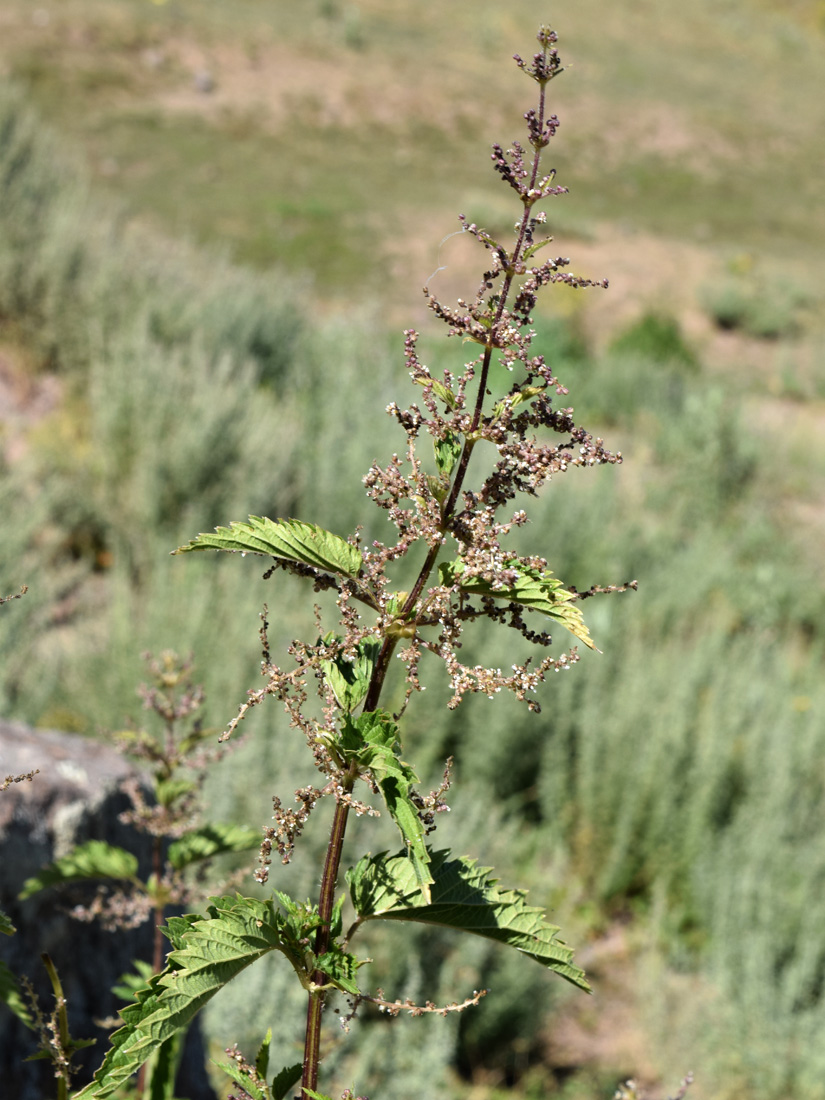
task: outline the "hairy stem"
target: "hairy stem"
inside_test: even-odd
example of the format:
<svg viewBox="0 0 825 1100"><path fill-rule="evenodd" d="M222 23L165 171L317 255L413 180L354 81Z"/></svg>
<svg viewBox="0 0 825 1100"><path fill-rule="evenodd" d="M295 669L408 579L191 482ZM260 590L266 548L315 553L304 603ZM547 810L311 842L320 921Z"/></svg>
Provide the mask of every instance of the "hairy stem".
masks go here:
<svg viewBox="0 0 825 1100"><path fill-rule="evenodd" d="M323 955L329 948L331 932L330 927L349 809L348 803L338 799L324 865L319 905L320 924L315 941L315 956ZM532 203L526 199L515 245L504 275L501 291L482 362L471 430L475 434L481 424L490 366L498 327L502 320L517 271L531 215ZM317 1090L320 1050L321 1019L327 990L312 988L308 1000L302 1080L302 1089ZM391 658L397 643L397 638L385 637L378 655L363 706L364 714L377 709ZM446 530L455 513L456 504L463 486L475 442L472 437L465 440L451 490L442 509L441 530ZM414 585L401 610L401 617L406 618L414 609L435 565L440 548L440 539L431 545ZM533 190L538 177L541 154L540 146L536 145L533 153L529 191ZM544 125L546 84L541 81L538 117L539 133ZM352 791L357 775L353 767L345 775L342 781L343 790L347 795ZM324 986L326 979L322 971L315 971L311 978L314 987Z"/></svg>
<svg viewBox="0 0 825 1100"><path fill-rule="evenodd" d="M67 1059L66 1065L57 1064L57 1094L58 1100L67 1100L69 1075L68 1066L68 1059L70 1055L70 1038L66 1002L59 976L53 962L47 953L42 953L41 959L47 971L52 987L56 1003L59 1033L60 1054Z"/></svg>
<svg viewBox="0 0 825 1100"><path fill-rule="evenodd" d="M314 947L316 956L322 956L329 948L331 932L330 928L335 898L335 889L339 871L349 809L349 803L340 799L336 805L323 871L319 904L320 925L317 932ZM326 991L314 988L309 993L302 1078L302 1088L317 1089L320 1054L320 1041L321 1021ZM343 791L349 795L355 783L356 771L353 766L345 776L342 783ZM325 974L316 970L312 976L313 985L320 986L325 983Z"/></svg>

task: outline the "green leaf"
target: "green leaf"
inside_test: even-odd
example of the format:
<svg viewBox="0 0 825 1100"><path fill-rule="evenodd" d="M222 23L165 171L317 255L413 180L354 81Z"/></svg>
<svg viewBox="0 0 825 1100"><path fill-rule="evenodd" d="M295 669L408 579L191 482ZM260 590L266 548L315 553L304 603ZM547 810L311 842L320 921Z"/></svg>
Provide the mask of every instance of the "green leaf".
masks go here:
<svg viewBox="0 0 825 1100"><path fill-rule="evenodd" d="M291 1066L286 1067L274 1078L271 1086L272 1100L284 1100L288 1091L301 1079L303 1067L301 1063L297 1063Z"/></svg>
<svg viewBox="0 0 825 1100"><path fill-rule="evenodd" d="M434 393L447 407L453 410L457 407L457 398L454 392L446 387L443 383L437 380L428 378L416 377L415 382L423 386L431 385Z"/></svg>
<svg viewBox="0 0 825 1100"><path fill-rule="evenodd" d="M0 909L0 933L7 935L13 935L16 931L15 927L8 916Z"/></svg>
<svg viewBox="0 0 825 1100"><path fill-rule="evenodd" d="M39 874L27 880L19 896L23 900L44 889L61 883L89 879L103 879L134 880L138 869L138 860L133 854L121 848L111 846L102 841L91 840L41 870Z"/></svg>
<svg viewBox="0 0 825 1100"><path fill-rule="evenodd" d="M304 1088L302 1091L303 1096L309 1098L309 1100L332 1100L329 1096L308 1088Z"/></svg>
<svg viewBox="0 0 825 1100"><path fill-rule="evenodd" d="M442 439L434 439L434 449L437 468L441 474L449 477L460 457L463 449L463 444L460 436L451 431L447 430Z"/></svg>
<svg viewBox="0 0 825 1100"><path fill-rule="evenodd" d="M213 1059L211 1063L221 1069L254 1100L270 1100L267 1087L262 1088L251 1078L249 1073L242 1070L235 1062L218 1062Z"/></svg>
<svg viewBox="0 0 825 1100"><path fill-rule="evenodd" d="M528 247L522 254L522 260L525 262L538 252L541 249L554 240L554 237L546 237Z"/></svg>
<svg viewBox="0 0 825 1100"><path fill-rule="evenodd" d="M298 1062L293 1066L286 1066L272 1082L272 1100L284 1100L290 1088L297 1084L300 1079L300 1075L304 1073L304 1067Z"/></svg>
<svg viewBox="0 0 825 1100"><path fill-rule="evenodd" d="M596 650L577 602L576 594L563 588L562 583L549 571L542 571L528 565L515 557L505 562L505 567L516 571L519 575L515 583L509 587L497 586L492 582L476 576L463 579L464 564L459 560L441 564L439 568L441 584L447 586L458 584L466 592L516 603L550 617L576 636L590 648Z"/></svg>
<svg viewBox="0 0 825 1100"><path fill-rule="evenodd" d="M256 1056L255 1066L256 1070L260 1077L265 1078L268 1073L269 1065L270 1049L272 1037L272 1030L269 1028L261 1045Z"/></svg>
<svg viewBox="0 0 825 1100"><path fill-rule="evenodd" d="M165 925L161 926L161 932L171 942L174 949L179 950L183 948L187 934L195 924L204 919L201 914L182 914L184 915L167 918Z"/></svg>
<svg viewBox="0 0 825 1100"><path fill-rule="evenodd" d="M316 958L317 967L337 989L357 997L359 991L356 979L357 970L359 965L355 957L341 948L337 944L333 944L328 951Z"/></svg>
<svg viewBox="0 0 825 1100"><path fill-rule="evenodd" d="M223 853L248 851L259 846L261 841L260 831L243 826L233 824L211 823L192 830L170 845L167 854L167 859L175 869L180 870L194 863Z"/></svg>
<svg viewBox="0 0 825 1100"><path fill-rule="evenodd" d="M450 484L449 477L444 475L438 475L426 474L425 476L428 487L434 498L441 504L446 499L450 489ZM416 496L417 501L423 499Z"/></svg>
<svg viewBox="0 0 825 1100"><path fill-rule="evenodd" d="M363 559L360 550L339 537L315 525L292 519L274 521L264 517L249 516L249 522L232 522L229 527L217 527L214 533L201 533L187 544L176 549L173 554L211 549L261 554L284 560L300 562L320 570L337 573L354 578L360 571Z"/></svg>
<svg viewBox="0 0 825 1100"><path fill-rule="evenodd" d="M358 989L354 979L359 964L353 955L348 954L335 942L331 943L327 952L318 958L314 957L305 945L310 936L322 923L317 907L309 903L301 904L295 902L283 893L277 893L278 899L286 911L282 935L285 947L291 950L301 965L293 964L296 970L308 978L315 969L322 970L329 982L344 992L357 995ZM335 925L340 925L340 908L337 904L331 920L331 932L335 931Z"/></svg>
<svg viewBox="0 0 825 1100"><path fill-rule="evenodd" d="M432 880L429 868L429 856L425 841L425 830L409 793L418 778L412 768L399 757L401 747L398 727L387 712L379 710L363 714L354 720L347 715L338 745L345 759L354 760L362 767L371 771L390 814L402 835L414 873L424 900L429 902L429 887Z"/></svg>
<svg viewBox="0 0 825 1100"><path fill-rule="evenodd" d="M147 987L154 970L150 964L142 959L133 960L134 971L124 973L118 979L118 983L112 987L112 992L121 999L128 1002L134 999L138 991Z"/></svg>
<svg viewBox="0 0 825 1100"><path fill-rule="evenodd" d="M334 939L341 936L343 929L343 921L342 917L344 901L344 896L340 895L334 904L330 922L330 934Z"/></svg>
<svg viewBox="0 0 825 1100"><path fill-rule="evenodd" d="M507 395L507 397L495 405L493 412L494 417L499 417L508 404L511 409L515 409L520 404L536 396L545 390L545 386L525 386L515 392Z"/></svg>
<svg viewBox="0 0 825 1100"><path fill-rule="evenodd" d="M450 858L449 851L430 852L430 867L433 878L430 904L422 904L419 888L408 859L403 855L366 856L347 873L351 899L360 920L400 920L436 924L475 934L511 946L585 990L590 991L583 972L571 963L573 951L557 938L558 928L546 922L543 911L526 903L526 891L501 888L496 879L489 877L490 868L478 868L474 859Z"/></svg>
<svg viewBox="0 0 825 1100"><path fill-rule="evenodd" d="M318 965L306 941L320 922L317 911L279 896L287 906L286 914L275 909L273 903L235 896L212 900L206 919L190 916L169 921L165 930L174 944L165 971L152 977L145 988L137 991L136 1001L120 1010L126 1025L111 1036L111 1046L92 1083L75 1096L73 1100L103 1100L114 1095L165 1040L188 1025L195 1015L218 991L251 964L272 951L284 953L305 986ZM340 984L330 975L331 984L350 990L350 983Z"/></svg>
<svg viewBox="0 0 825 1100"><path fill-rule="evenodd" d="M298 1064L297 1069L293 1066L281 1071L273 1082L272 1090L266 1083L265 1076L268 1071L269 1055L272 1033L270 1027L257 1055L254 1070L243 1068L235 1062L217 1062L213 1060L213 1064L220 1068L254 1100L280 1100L294 1083L301 1077L302 1065ZM275 1092L276 1086L282 1077L285 1083L281 1092Z"/></svg>
<svg viewBox="0 0 825 1100"><path fill-rule="evenodd" d="M5 962L0 959L0 1002L6 1005L15 1016L26 1026L30 1028L34 1026L28 1009L21 995L16 978Z"/></svg>
<svg viewBox="0 0 825 1100"><path fill-rule="evenodd" d="M341 653L333 661L323 661L323 667L325 676L340 706L347 711L351 711L359 705L366 696L372 674L380 649L380 643L376 641L364 641L358 645L356 660L347 660ZM335 634L330 632L322 640L328 645L340 640Z"/></svg>

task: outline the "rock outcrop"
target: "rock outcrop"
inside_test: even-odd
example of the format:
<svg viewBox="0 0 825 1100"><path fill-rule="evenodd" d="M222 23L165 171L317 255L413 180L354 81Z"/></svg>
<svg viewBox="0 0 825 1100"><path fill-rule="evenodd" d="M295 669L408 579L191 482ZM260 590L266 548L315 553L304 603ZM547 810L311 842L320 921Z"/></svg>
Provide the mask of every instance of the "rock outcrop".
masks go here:
<svg viewBox="0 0 825 1100"><path fill-rule="evenodd" d="M17 897L25 881L45 865L87 840L98 839L130 850L138 856L141 876L148 874L149 840L117 819L130 804L120 789L122 782L140 773L106 742L58 732L36 730L19 723L0 721L0 778L39 769L33 780L14 784L0 794L0 907L18 928L15 937L0 936L0 956L16 974L28 975L48 1013L54 1001L39 955L48 951L58 969L68 1003L71 1033L76 1038L97 1038L96 1046L80 1053L76 1060L81 1069L73 1083L78 1087L87 1081L103 1056L108 1032L95 1023L117 1014L118 1002L110 989L136 958L151 959L152 934L149 922L132 931L107 932L96 923L79 923L68 914L73 905L91 900L95 886L87 884L42 891L22 903ZM35 1050L31 1033L0 1004L0 1080L3 1100L43 1100L56 1094L50 1063L22 1061ZM202 1043L196 1031L188 1045L175 1094L193 1100L215 1100L204 1070Z"/></svg>

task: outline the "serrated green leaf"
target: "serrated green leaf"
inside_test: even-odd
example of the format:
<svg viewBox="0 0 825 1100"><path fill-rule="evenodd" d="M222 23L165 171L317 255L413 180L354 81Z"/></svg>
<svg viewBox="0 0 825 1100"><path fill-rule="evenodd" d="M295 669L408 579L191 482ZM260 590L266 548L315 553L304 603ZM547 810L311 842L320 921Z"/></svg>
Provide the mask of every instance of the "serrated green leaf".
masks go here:
<svg viewBox="0 0 825 1100"><path fill-rule="evenodd" d="M573 634L591 649L597 649L589 633L576 599L576 594L563 588L562 583L549 571L540 571L514 558L505 562L505 567L517 571L519 575L515 583L509 586L497 586L492 582L476 576L463 578L464 565L461 561L442 563L439 567L441 583L446 586L458 584L468 593L504 600L515 603L548 616Z"/></svg>
<svg viewBox="0 0 825 1100"><path fill-rule="evenodd" d="M17 980L6 963L0 960L0 1003L5 1004L14 1015L27 1027L33 1028L33 1023L28 1009L21 995Z"/></svg>
<svg viewBox="0 0 825 1100"><path fill-rule="evenodd" d="M276 891L275 895L284 910L282 918L291 934L298 940L320 927L322 923L318 908L309 901L303 902L297 902L284 892Z"/></svg>
<svg viewBox="0 0 825 1100"><path fill-rule="evenodd" d="M375 768L383 762L378 758L373 764L373 771L389 812L396 824L407 846L407 852L423 901L429 902L432 879L425 839L425 830L414 805L408 797L409 785L395 776L391 775L382 776Z"/></svg>
<svg viewBox="0 0 825 1100"><path fill-rule="evenodd" d="M194 863L223 853L247 851L259 847L261 840L260 831L234 824L211 823L192 830L170 845L167 854L168 861L175 869L180 870Z"/></svg>
<svg viewBox="0 0 825 1100"><path fill-rule="evenodd" d="M230 1062L218 1062L212 1059L212 1063L223 1071L254 1100L269 1100L268 1092L258 1086L250 1077L248 1073L244 1073L237 1064Z"/></svg>
<svg viewBox="0 0 825 1100"><path fill-rule="evenodd" d="M447 430L442 439L434 439L434 449L437 468L442 475L449 477L460 457L463 449L463 444L460 436L451 431Z"/></svg>
<svg viewBox="0 0 825 1100"><path fill-rule="evenodd" d="M291 1066L286 1067L274 1078L271 1086L272 1100L284 1100L288 1091L301 1079L303 1067L301 1063L297 1063Z"/></svg>
<svg viewBox="0 0 825 1100"><path fill-rule="evenodd" d="M158 1011L159 1002L164 991L159 983L174 970L170 965L163 973L153 976L145 987L136 992L136 1002L121 1010L121 1017L128 1022L111 1036L111 1045L94 1080L73 1098L108 1097L114 1094L148 1059L156 1048L179 1028L185 1026L197 1011L197 1007L179 1024L180 1011L176 1017L169 1012ZM155 1023L156 1035L147 1034L139 1029L140 1022Z"/></svg>
<svg viewBox="0 0 825 1100"><path fill-rule="evenodd" d="M270 1049L272 1037L272 1030L269 1028L256 1055L255 1068L260 1077L265 1079L268 1073L269 1067Z"/></svg>
<svg viewBox="0 0 825 1100"><path fill-rule="evenodd" d="M97 840L91 840L41 870L39 874L27 880L19 896L22 901L43 889L62 883L90 879L134 880L139 866L137 859L132 853Z"/></svg>
<svg viewBox="0 0 825 1100"><path fill-rule="evenodd" d="M490 868L478 868L475 860L450 857L450 851L430 852L430 869L433 877L430 904L423 904L414 874L406 855L366 856L347 873L351 899L360 920L400 920L442 925L498 941L514 948L583 989L590 991L583 972L571 963L573 951L557 938L558 928L546 922L543 911L526 903L526 891L501 888L497 880L489 877Z"/></svg>
<svg viewBox="0 0 825 1100"><path fill-rule="evenodd" d="M282 937L285 953L292 951L299 964L292 963L299 972L303 969L307 976L316 969L324 972L328 981L341 990L355 995L358 991L354 978L358 965L356 958L346 952L336 943L332 941L327 952L318 958L313 957L306 945L310 937L323 923L316 905L296 902L279 891L276 895L285 911L283 919ZM340 926L341 916L340 905L336 904L330 924L330 933L333 934L336 926Z"/></svg>
<svg viewBox="0 0 825 1100"><path fill-rule="evenodd" d="M168 957L168 966L161 974L153 976L145 988L138 991L136 1001L120 1011L126 1025L111 1036L111 1047L93 1081L74 1100L110 1097L151 1055L165 1040L186 1026L219 989L254 961L271 951L282 949L280 938L281 919L270 904L242 898L224 898L211 905L208 917L189 921L178 918L169 935L176 947Z"/></svg>
<svg viewBox="0 0 825 1100"><path fill-rule="evenodd" d="M185 545L175 550L174 554L211 549L261 554L285 560L299 562L318 569L354 578L360 571L363 560L360 550L343 539L315 525L292 519L274 521L264 517L250 516L248 522L232 522L229 527L217 527L214 533L202 533Z"/></svg>
<svg viewBox="0 0 825 1100"><path fill-rule="evenodd" d="M15 927L8 916L0 909L0 933L7 935L13 935L16 931Z"/></svg>
<svg viewBox="0 0 825 1100"><path fill-rule="evenodd" d="M347 660L341 653L333 661L323 661L323 667L325 676L339 704L344 710L351 711L361 703L367 694L371 677L380 648L380 643L376 641L363 641L357 648L357 654L354 660ZM331 631L322 640L328 645L339 640Z"/></svg>
<svg viewBox="0 0 825 1100"><path fill-rule="evenodd" d="M356 720L347 715L340 737L339 746L345 759L354 760L362 767L371 771L389 812L402 835L423 898L429 901L429 887L432 880L428 869L429 857L425 842L425 830L409 792L418 778L412 768L398 756L401 747L398 726L387 712L378 710L362 714Z"/></svg>
<svg viewBox="0 0 825 1100"><path fill-rule="evenodd" d="M180 916L167 917L166 924L160 927L163 934L171 943L174 949L179 950L183 948L186 935L196 923L204 919L202 914L184 914Z"/></svg>
<svg viewBox="0 0 825 1100"><path fill-rule="evenodd" d="M317 926L319 918L310 908L291 903L286 915L275 909L273 903L235 896L212 900L207 918L177 918L167 933L175 946L167 958L168 966L161 974L153 976L146 987L137 991L136 1001L120 1010L126 1025L111 1036L111 1046L93 1082L76 1095L73 1100L103 1100L113 1095L167 1038L186 1027L195 1015L222 987L262 956L276 950L285 955L305 985L318 964L306 945L308 932ZM338 984L331 974L331 984Z"/></svg>
<svg viewBox="0 0 825 1100"><path fill-rule="evenodd" d="M356 980L358 963L354 955L344 951L337 945L333 944L328 951L317 957L316 962L317 968L322 971L328 980L343 992L356 996L359 992Z"/></svg>
<svg viewBox="0 0 825 1100"><path fill-rule="evenodd" d="M400 748L399 728L389 713L379 708L375 711L365 712L355 718L348 716L344 719L338 743L344 757L348 759L355 759L365 767L369 767L369 761L373 752L382 749L394 750ZM411 771L411 778L416 778Z"/></svg>

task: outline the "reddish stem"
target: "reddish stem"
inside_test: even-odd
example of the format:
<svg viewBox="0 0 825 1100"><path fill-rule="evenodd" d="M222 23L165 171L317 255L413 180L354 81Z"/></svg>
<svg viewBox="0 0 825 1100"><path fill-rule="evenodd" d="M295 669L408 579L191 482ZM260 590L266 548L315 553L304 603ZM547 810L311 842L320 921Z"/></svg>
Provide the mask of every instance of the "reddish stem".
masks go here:
<svg viewBox="0 0 825 1100"><path fill-rule="evenodd" d="M349 809L348 802L339 800L336 806L323 872L319 905L320 925L317 932L314 946L316 957L323 955L329 948L331 933L330 925ZM471 430L477 431L481 421L495 334L503 316L524 242L533 204L525 200L518 236L503 282L498 305L484 354ZM309 992L301 1089L317 1090L320 1055L321 1020L326 993L323 989L314 988ZM385 637L378 655L363 708L365 714L377 709L389 664L397 639ZM442 510L442 529L453 519L455 506L462 488L475 440L465 440L452 488ZM401 618L408 616L414 608L433 569L440 549L440 539L429 550L415 583L401 611ZM539 170L540 149L537 145L534 151L529 191L534 189ZM539 130L543 129L546 85L541 82L538 118ZM357 776L354 769L350 769L341 782L346 795L352 791ZM316 969L311 979L314 986L324 986L327 977Z"/></svg>
<svg viewBox="0 0 825 1100"><path fill-rule="evenodd" d="M349 809L348 801L338 800L330 835L322 878L319 911L321 922L317 932L314 947L316 958L322 955L329 949L331 934L331 924L334 902L335 888L339 871ZM302 1088L317 1090L320 1049L321 1020L325 996L324 990L311 990L308 1002L302 1080ZM341 785L347 795L353 788L356 776L355 769L350 769ZM315 970L311 980L316 986L324 985L326 978L321 971Z"/></svg>

